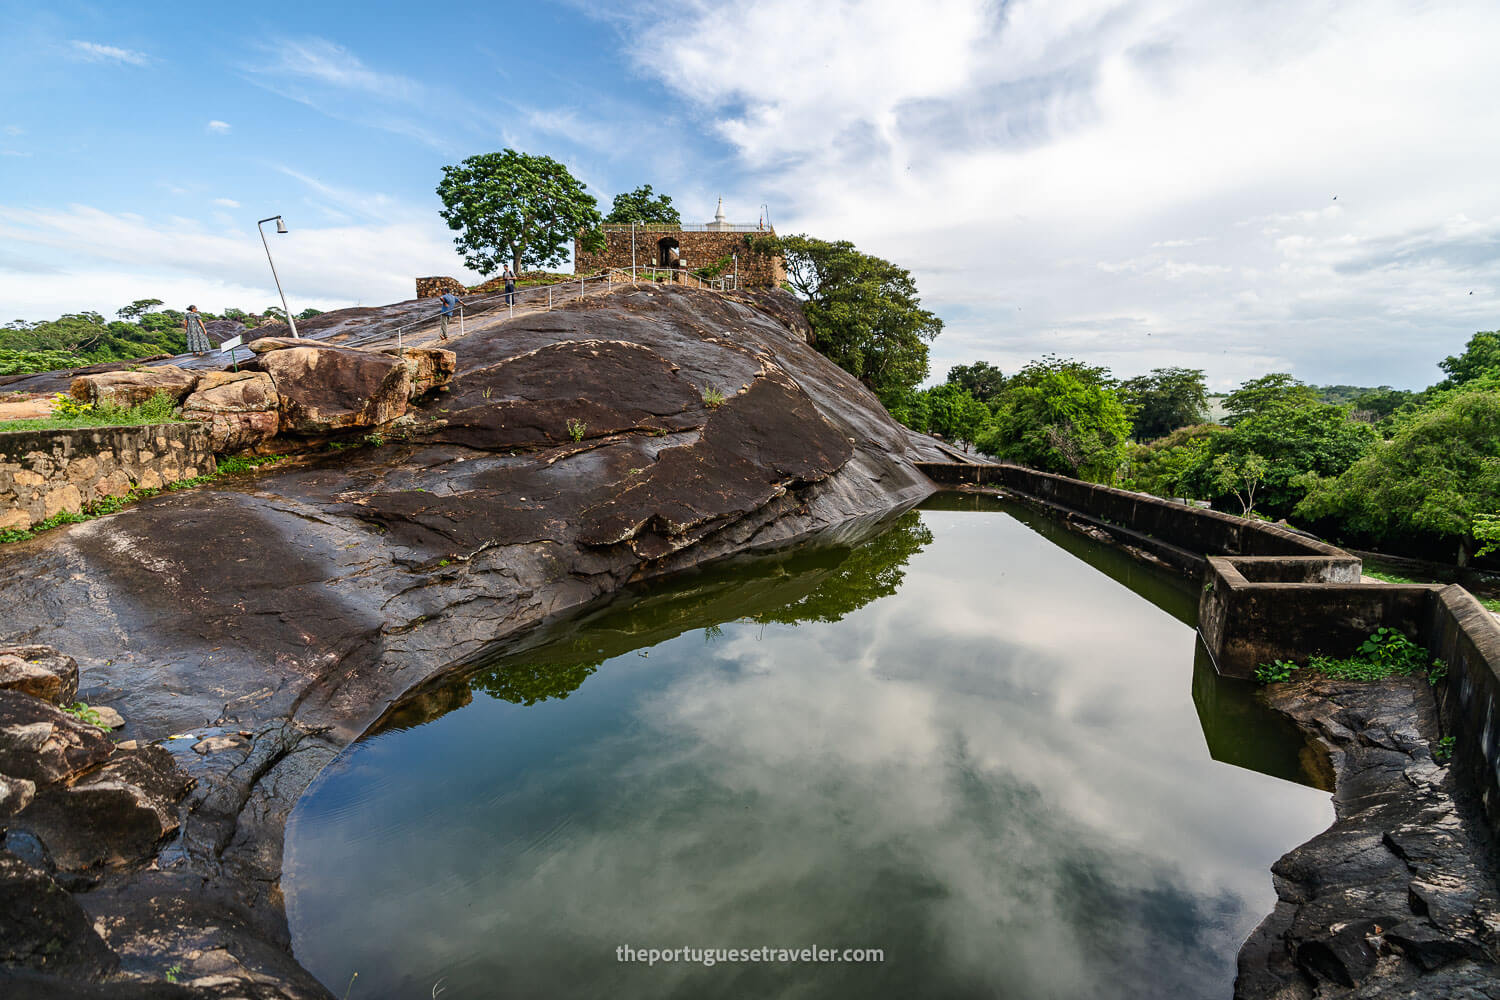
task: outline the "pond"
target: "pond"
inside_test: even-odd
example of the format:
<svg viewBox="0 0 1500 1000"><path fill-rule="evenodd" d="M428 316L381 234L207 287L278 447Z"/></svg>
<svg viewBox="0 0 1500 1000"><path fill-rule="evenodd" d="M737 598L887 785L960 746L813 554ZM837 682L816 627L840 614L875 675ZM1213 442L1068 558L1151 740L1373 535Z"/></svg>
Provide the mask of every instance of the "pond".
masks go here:
<svg viewBox="0 0 1500 1000"><path fill-rule="evenodd" d="M288 825L284 887L296 956L339 997L358 972L350 998L451 997L1229 997L1238 946L1273 905L1270 863L1332 822L1330 796L1313 785L1296 730L1257 703L1247 685L1217 678L1195 639L1196 594L1177 580L1026 509L987 496L940 494L863 544L745 560L624 596L592 614L524 636L465 678L422 694L344 752L301 799ZM692 951L652 962L650 949Z"/></svg>

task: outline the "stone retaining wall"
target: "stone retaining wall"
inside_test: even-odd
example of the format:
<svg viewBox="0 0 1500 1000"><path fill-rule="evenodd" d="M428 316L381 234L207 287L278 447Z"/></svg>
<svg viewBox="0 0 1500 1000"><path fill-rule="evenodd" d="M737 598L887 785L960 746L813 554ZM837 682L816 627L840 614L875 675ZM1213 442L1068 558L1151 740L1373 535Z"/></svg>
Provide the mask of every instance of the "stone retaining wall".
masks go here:
<svg viewBox="0 0 1500 1000"><path fill-rule="evenodd" d="M147 426L115 426L57 430L0 432L0 530L25 529L61 512L78 513L89 504L105 496L122 496L134 487L157 488L172 482L213 472L216 464L203 427L195 423L173 423Z"/></svg>
<svg viewBox="0 0 1500 1000"><path fill-rule="evenodd" d="M1115 534L1131 548L1141 548L1201 583L1198 628L1220 674L1252 677L1256 666L1277 659L1305 660L1316 653L1345 658L1377 627L1397 628L1420 643L1448 666L1447 682L1438 687L1443 727L1454 739L1454 762L1471 787L1478 790L1492 833L1500 828L1500 625L1468 592L1458 585L1360 583L1362 560L1340 549L1275 525L1009 465L985 466L920 462L917 467L937 483L995 485Z"/></svg>

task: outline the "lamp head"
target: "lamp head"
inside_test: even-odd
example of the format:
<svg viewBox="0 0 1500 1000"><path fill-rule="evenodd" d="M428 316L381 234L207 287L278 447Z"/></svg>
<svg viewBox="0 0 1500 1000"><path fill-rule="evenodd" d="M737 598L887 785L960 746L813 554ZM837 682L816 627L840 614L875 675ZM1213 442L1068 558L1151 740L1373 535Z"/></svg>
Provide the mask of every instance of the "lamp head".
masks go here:
<svg viewBox="0 0 1500 1000"><path fill-rule="evenodd" d="M278 216L276 220L276 232L279 234L287 234L288 229L283 219Z"/></svg>

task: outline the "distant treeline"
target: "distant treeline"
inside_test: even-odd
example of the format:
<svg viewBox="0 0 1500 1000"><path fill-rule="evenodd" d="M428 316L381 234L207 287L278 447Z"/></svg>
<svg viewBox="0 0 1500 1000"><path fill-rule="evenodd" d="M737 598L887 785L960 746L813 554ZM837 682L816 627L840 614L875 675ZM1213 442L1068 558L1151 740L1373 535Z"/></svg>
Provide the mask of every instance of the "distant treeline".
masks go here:
<svg viewBox="0 0 1500 1000"><path fill-rule="evenodd" d="M1212 423L1202 370L1164 367L1143 376L1119 380L1106 368L1048 355L1009 376L983 361L951 368L946 383L927 390L899 389L881 394L891 414L911 428L938 434L998 458L1053 472L1169 497L1197 499L1245 516L1290 519L1347 544L1466 563L1473 554L1486 555L1500 538L1500 332L1480 332L1473 336L1463 352L1437 364L1446 377L1421 392L1350 386L1310 386L1282 372L1261 376L1216 399L1224 415Z"/></svg>
<svg viewBox="0 0 1500 1000"><path fill-rule="evenodd" d="M108 320L101 314L90 311L65 314L54 320L31 322L17 319L0 328L0 375L24 374L167 354L185 353L184 311L160 308L164 303L158 299L139 299L117 311L117 320ZM251 328L265 322L284 322L284 312L274 305L256 314L231 307L216 315L199 309L205 321L232 320ZM320 314L320 310L306 309L295 318L304 319Z"/></svg>

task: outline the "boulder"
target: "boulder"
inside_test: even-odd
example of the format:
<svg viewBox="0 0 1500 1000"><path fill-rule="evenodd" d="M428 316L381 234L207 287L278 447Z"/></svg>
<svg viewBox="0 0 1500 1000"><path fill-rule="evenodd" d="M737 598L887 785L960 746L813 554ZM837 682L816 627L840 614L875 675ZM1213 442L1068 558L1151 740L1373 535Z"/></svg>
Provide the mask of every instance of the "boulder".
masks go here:
<svg viewBox="0 0 1500 1000"><path fill-rule="evenodd" d="M194 783L166 750L153 744L133 751L121 751L101 767L68 785L42 789L28 808L11 822L39 837L59 869L76 871L100 865L121 865L148 858L155 853L156 847L179 827L177 804Z"/></svg>
<svg viewBox="0 0 1500 1000"><path fill-rule="evenodd" d="M49 646L37 645L20 645L16 646L0 646L0 690L14 690L59 705L70 705L76 696L78 684L78 668L74 659Z"/></svg>
<svg viewBox="0 0 1500 1000"><path fill-rule="evenodd" d="M24 810L34 798L36 788L35 783L29 780L0 775L0 821Z"/></svg>
<svg viewBox="0 0 1500 1000"><path fill-rule="evenodd" d="M82 722L45 701L16 691L0 691L0 774L28 780L42 786L64 781L108 759L113 746L98 727Z"/></svg>
<svg viewBox="0 0 1500 1000"><path fill-rule="evenodd" d="M407 347L400 350L393 348L382 349L381 353L399 358L406 364L411 382L409 399L415 400L425 394L450 383L456 370L456 352L437 348Z"/></svg>
<svg viewBox="0 0 1500 1000"><path fill-rule="evenodd" d="M70 980L96 978L116 970L119 961L93 927L85 912L72 896L42 870L5 851L0 851L0 967L54 972L68 976ZM25 996L23 988L16 984L17 993L5 995Z"/></svg>
<svg viewBox="0 0 1500 1000"><path fill-rule="evenodd" d="M199 377L198 373L175 366L168 365L135 371L116 371L80 376L71 383L70 394L79 401L94 404L104 403L126 407L140 404L148 400L158 391L166 392L176 402L180 402L195 390Z"/></svg>
<svg viewBox="0 0 1500 1000"><path fill-rule="evenodd" d="M280 399L270 375L264 372L210 372L201 378L196 389L183 403L183 417L207 425L210 449L217 453L230 453L245 450L275 435L280 425Z"/></svg>
<svg viewBox="0 0 1500 1000"><path fill-rule="evenodd" d="M304 435L320 435L360 427L377 427L388 423L405 414L410 391L410 375L406 366L397 359L375 352L310 344L306 341L266 338L277 347L261 352L253 363L271 376L280 400L279 432Z"/></svg>

